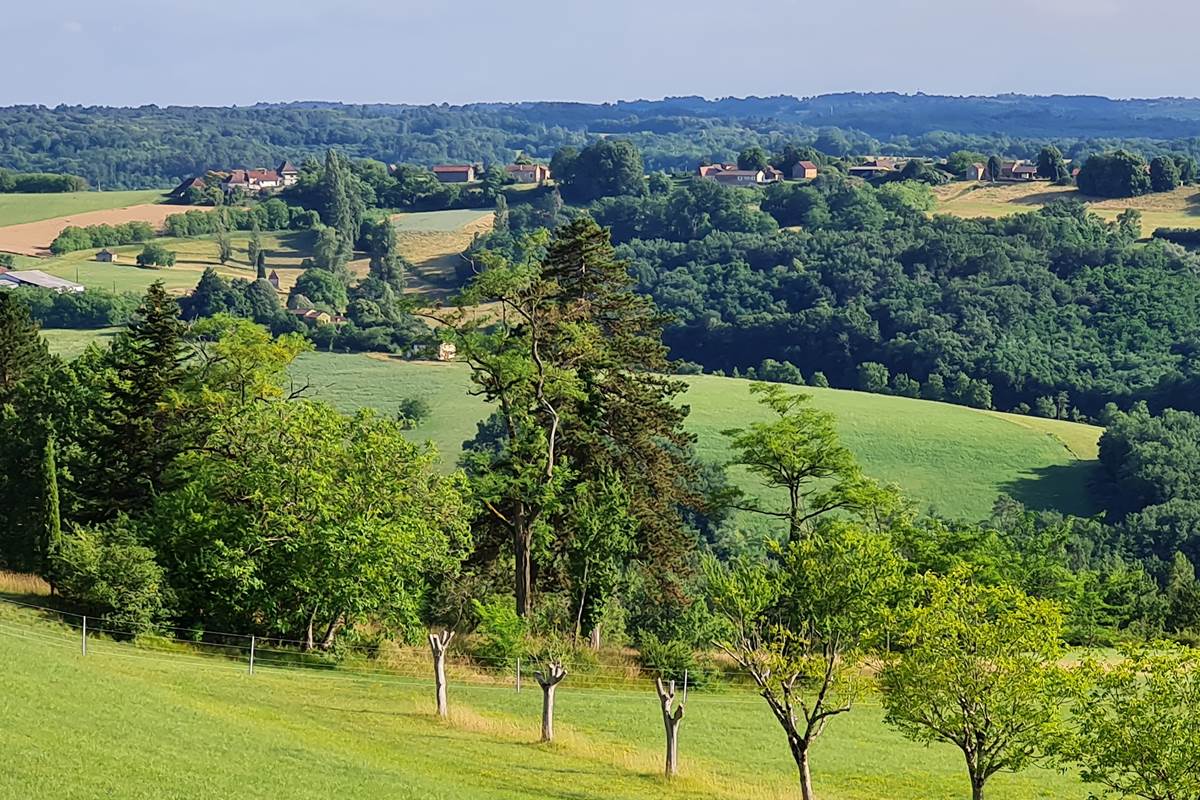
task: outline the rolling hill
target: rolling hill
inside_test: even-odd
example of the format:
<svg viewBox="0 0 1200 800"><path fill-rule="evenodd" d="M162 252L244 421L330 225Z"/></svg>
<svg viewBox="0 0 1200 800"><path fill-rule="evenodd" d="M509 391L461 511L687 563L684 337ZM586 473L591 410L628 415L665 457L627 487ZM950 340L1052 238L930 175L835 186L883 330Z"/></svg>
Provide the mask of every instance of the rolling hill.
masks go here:
<svg viewBox="0 0 1200 800"><path fill-rule="evenodd" d="M843 441L857 455L869 475L884 482L894 482L924 510L932 509L947 516L977 520L986 517L1000 492L1007 493L1031 507L1087 516L1097 510L1087 488L1096 466L1099 427L977 409L955 405L843 390L795 387L812 396L814 405L835 414ZM411 362L389 356L305 353L294 364L291 375L297 386L307 386L306 394L347 410L368 407L393 415L401 398L418 397L428 401L433 413L415 429L412 435L434 441L448 469L456 461L463 442L474 436L477 423L489 413L486 403L471 394L468 367L459 363ZM750 381L704 375L687 377L690 388L684 399L691 409L687 427L698 436L697 451L705 460L725 462L730 454L720 431L766 417L749 393ZM90 339L111 336L111 331L49 331L45 332L52 348L68 356L79 354ZM731 476L740 486L758 491L752 478L735 470Z"/></svg>
<svg viewBox="0 0 1200 800"><path fill-rule="evenodd" d="M1174 227L1181 228L1200 227L1200 193L1195 186L1183 186L1171 192L1154 193L1134 198L1108 199L1092 198L1082 195L1072 187L1056 186L1041 182L991 184L980 182L956 182L935 188L938 202L934 213L946 213L962 217L1002 217L1017 213L1036 211L1049 201L1062 198L1079 199L1086 203L1089 210L1112 222L1125 209L1135 209L1141 212L1143 235L1148 237L1158 227Z"/></svg>
<svg viewBox="0 0 1200 800"><path fill-rule="evenodd" d="M1000 491L1007 493L1035 508L1052 508L1077 515L1096 511L1086 491L1095 463L1099 427L971 409L954 405L840 390L805 388L815 406L835 413L844 442L856 453L871 477L898 484L912 498L947 515L978 519L986 516ZM302 355L292 371L297 380L311 384L310 394L344 408L370 407L391 414L402 397L420 397L428 401L434 412L414 433L432 439L448 462L453 460L489 409L480 399L469 395L469 374L465 365L406 361L378 356L313 353ZM730 456L720 431L766 417L749 394L750 381L710 376L691 376L685 401L691 408L688 426L698 437L698 451L704 459L724 461ZM749 476L733 476L749 489Z"/></svg>

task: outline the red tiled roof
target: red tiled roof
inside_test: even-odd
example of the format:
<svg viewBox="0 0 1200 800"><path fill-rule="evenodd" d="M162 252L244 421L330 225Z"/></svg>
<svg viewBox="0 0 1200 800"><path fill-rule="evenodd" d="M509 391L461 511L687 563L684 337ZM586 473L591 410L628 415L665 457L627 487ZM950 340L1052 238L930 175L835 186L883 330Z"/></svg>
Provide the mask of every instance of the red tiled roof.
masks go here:
<svg viewBox="0 0 1200 800"><path fill-rule="evenodd" d="M459 164L457 165L438 165L433 167L432 172L437 173L467 172L473 169L473 165L463 164Z"/></svg>
<svg viewBox="0 0 1200 800"><path fill-rule="evenodd" d="M808 170L814 170L818 169L817 165L810 161L801 161L796 165Z"/></svg>

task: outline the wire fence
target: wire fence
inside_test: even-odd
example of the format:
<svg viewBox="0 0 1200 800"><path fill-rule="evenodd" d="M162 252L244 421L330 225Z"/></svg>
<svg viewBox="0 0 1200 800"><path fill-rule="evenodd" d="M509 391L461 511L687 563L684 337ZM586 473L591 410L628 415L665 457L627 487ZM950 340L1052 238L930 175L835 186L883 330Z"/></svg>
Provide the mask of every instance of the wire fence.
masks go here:
<svg viewBox="0 0 1200 800"><path fill-rule="evenodd" d="M418 647L344 645L334 654L303 651L304 641L175 627L158 627L142 633L107 626L102 619L0 597L10 613L0 614L0 636L29 641L63 650L73 650L83 657L109 657L148 664L175 665L215 672L255 674L262 671L280 675L313 675L327 680L427 688L435 687L432 654ZM528 659L500 660L460 652L446 655L445 666L448 684L510 692L537 687L532 675L541 665ZM599 696L652 696L655 677L672 677L660 671L635 664L621 665L586 663L571 670L570 691ZM686 671L680 681L683 692L703 690L706 704L762 704L753 686L739 680L709 680L701 686L690 684Z"/></svg>

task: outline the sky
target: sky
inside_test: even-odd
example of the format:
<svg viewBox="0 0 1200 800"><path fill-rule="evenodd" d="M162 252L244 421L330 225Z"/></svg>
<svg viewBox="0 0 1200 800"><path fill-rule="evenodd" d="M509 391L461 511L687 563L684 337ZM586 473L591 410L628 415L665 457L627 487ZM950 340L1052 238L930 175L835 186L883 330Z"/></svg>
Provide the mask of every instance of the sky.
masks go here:
<svg viewBox="0 0 1200 800"><path fill-rule="evenodd" d="M944 94L1096 94L1114 97L1197 96L1196 59L1200 4L1192 0L713 0L320 0L0 0L0 104L236 105L297 100L410 103L539 100L607 101L695 94L710 97L868 91Z"/></svg>

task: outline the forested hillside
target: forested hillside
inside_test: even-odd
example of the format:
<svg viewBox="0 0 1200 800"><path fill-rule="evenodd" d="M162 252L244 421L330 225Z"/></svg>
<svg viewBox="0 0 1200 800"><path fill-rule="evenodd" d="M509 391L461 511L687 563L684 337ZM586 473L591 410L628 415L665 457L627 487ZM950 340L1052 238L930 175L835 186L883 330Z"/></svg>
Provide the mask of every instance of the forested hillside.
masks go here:
<svg viewBox="0 0 1200 800"><path fill-rule="evenodd" d="M649 169L691 169L699 159L728 159L750 143L773 149L785 141L801 140L833 155L884 153L944 156L963 148L1032 159L1045 141L1057 141L1068 157L1080 158L1121 145L1150 154L1159 150L1200 154L1200 138L1195 137L1200 102L1185 100L1120 101L1089 97L947 97L888 94L844 94L801 99L789 97L708 100L689 98L597 104L549 102L455 106L346 105L329 103L299 103L238 108L162 107L119 108L22 106L0 109L0 167L19 170L72 173L104 188L164 188L208 169L274 164L285 158L298 161L334 146L349 155L395 163L430 164L443 161L508 162L519 152L547 159L561 145L581 145L601 134L621 134L640 146Z"/></svg>

